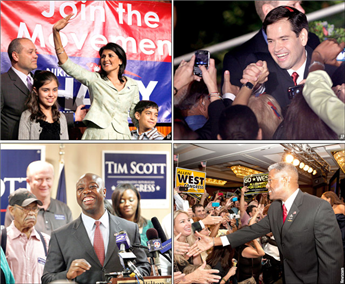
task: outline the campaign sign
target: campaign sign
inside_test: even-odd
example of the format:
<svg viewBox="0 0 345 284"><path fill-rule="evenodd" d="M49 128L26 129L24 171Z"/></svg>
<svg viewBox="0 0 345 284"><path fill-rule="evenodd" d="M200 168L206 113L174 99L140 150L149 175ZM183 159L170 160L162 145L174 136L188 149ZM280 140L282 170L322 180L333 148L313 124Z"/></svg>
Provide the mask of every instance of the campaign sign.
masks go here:
<svg viewBox="0 0 345 284"><path fill-rule="evenodd" d="M244 186L247 186L248 190L245 195L257 194L260 193L267 192L266 186L268 181L268 174L266 173L262 173L260 174L256 174L245 176L243 182Z"/></svg>
<svg viewBox="0 0 345 284"><path fill-rule="evenodd" d="M68 75L58 66L58 62L53 41L52 28L55 23L69 14L74 13L68 24L60 33L64 50L71 60L89 71L96 72L100 70L98 50L109 42L117 43L125 50L127 57L127 63L125 75L134 79L138 83L141 100L150 100L156 102L159 107L158 123L171 123L171 3L165 3L154 1L1 1L1 73L7 72L11 66L7 51L9 43L14 39L23 37L31 39L37 48L38 56L38 69L51 71L58 77L59 83L58 102L62 112L69 112L81 104L90 105L90 96L86 87Z"/></svg>
<svg viewBox="0 0 345 284"><path fill-rule="evenodd" d="M112 192L121 184L128 183L134 185L140 193L142 208L168 208L168 193L167 174L170 168L168 165L168 152L137 152L133 151L129 152L103 151L103 176L107 190L106 198L111 199Z"/></svg>
<svg viewBox="0 0 345 284"><path fill-rule="evenodd" d="M27 188L26 175L27 166L32 162L38 160L44 160L44 156L45 150L44 146L31 146L25 145L25 149L20 145L12 146L14 145L7 145L3 144L1 147L1 173L0 186L1 208L1 225L4 225L5 215L6 209L8 205L8 199L9 195L19 188Z"/></svg>
<svg viewBox="0 0 345 284"><path fill-rule="evenodd" d="M175 183L175 187L188 187L188 191L182 193L199 194L203 194L205 190L206 184L206 173L204 172L186 169L177 167L176 170Z"/></svg>

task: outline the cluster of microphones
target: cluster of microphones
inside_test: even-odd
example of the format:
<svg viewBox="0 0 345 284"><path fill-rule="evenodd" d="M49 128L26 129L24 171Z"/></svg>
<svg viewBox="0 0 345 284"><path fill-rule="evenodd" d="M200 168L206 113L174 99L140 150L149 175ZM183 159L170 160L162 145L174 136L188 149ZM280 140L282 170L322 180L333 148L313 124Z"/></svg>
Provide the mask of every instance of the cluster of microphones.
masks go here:
<svg viewBox="0 0 345 284"><path fill-rule="evenodd" d="M170 239L168 240L157 218L153 217L151 220L154 227L147 230L146 235L148 240L147 243L147 247L143 246L139 244L131 244L126 231L121 231L115 234L116 239L116 243L119 250L118 254L119 254L120 261L123 268L123 272L116 272L106 273L105 276L108 279L116 277L120 275L127 277L132 273L135 273L138 278L144 283L144 279L140 271L135 265L136 261L136 255L132 252L132 248L142 248L146 253L147 257L149 257L152 270L154 276L160 276L161 272L160 255L164 257L168 261L172 264L172 254L171 250L172 246L172 240Z"/></svg>

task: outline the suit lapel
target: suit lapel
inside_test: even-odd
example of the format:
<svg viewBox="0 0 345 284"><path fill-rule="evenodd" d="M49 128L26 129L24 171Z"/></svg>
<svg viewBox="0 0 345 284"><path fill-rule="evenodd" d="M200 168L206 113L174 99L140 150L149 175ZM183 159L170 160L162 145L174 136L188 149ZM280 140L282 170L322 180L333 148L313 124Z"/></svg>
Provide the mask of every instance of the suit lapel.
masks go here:
<svg viewBox="0 0 345 284"><path fill-rule="evenodd" d="M13 82L14 86L20 90L25 96L28 96L29 91L28 89L23 82L19 77L13 70L11 67L8 72L9 77Z"/></svg>
<svg viewBox="0 0 345 284"><path fill-rule="evenodd" d="M296 218L300 210L299 209L300 205L301 206L303 198L303 194L302 191L299 191L289 211L284 224L282 228L285 231L289 230L291 226Z"/></svg>
<svg viewBox="0 0 345 284"><path fill-rule="evenodd" d="M112 258L111 257L114 253L116 254L118 253L118 249L117 247L115 238L114 233L118 232L122 230L119 223L117 221L110 213L109 215L109 241L107 251L107 253L105 257L104 266L106 266L108 261Z"/></svg>
<svg viewBox="0 0 345 284"><path fill-rule="evenodd" d="M88 259L89 262L92 261L100 267L102 267L91 243L84 225L81 218L81 214L80 216L75 224L74 228L74 232L72 233L73 237L75 237L78 243L80 243L85 249L85 253L89 255L90 259Z"/></svg>
<svg viewBox="0 0 345 284"><path fill-rule="evenodd" d="M313 50L308 46L306 46L307 54L307 59L304 75L304 79L306 79L308 75L309 71L309 67L311 62L311 57Z"/></svg>

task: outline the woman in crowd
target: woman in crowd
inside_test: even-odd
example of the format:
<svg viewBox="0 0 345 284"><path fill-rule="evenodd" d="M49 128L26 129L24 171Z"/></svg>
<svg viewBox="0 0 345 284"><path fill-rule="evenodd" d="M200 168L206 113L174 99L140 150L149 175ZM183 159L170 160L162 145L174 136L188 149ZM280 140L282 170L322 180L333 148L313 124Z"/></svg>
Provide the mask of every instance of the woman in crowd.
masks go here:
<svg viewBox="0 0 345 284"><path fill-rule="evenodd" d="M190 219L187 212L179 210L174 212L174 236L181 234L177 241L187 243L191 246L195 243L195 240L191 224ZM185 255L175 254L174 257L174 266L178 266L173 270L183 272L184 268L190 264L202 264L200 255L193 257L189 257Z"/></svg>
<svg viewBox="0 0 345 284"><path fill-rule="evenodd" d="M129 109L132 121L134 117L134 108L139 100L139 93L137 84L133 79L123 76L127 61L125 52L120 46L114 43L108 43L99 50L101 68L99 73L89 71L72 62L68 57L62 45L59 31L65 27L73 14L71 14L54 24L53 29L54 42L57 56L61 67L65 72L76 79L80 82L88 87L92 104L90 109L83 121L87 127L83 135L82 139L131 139L127 118Z"/></svg>
<svg viewBox="0 0 345 284"><path fill-rule="evenodd" d="M147 240L146 232L149 228L153 228L152 221L148 220L141 216L140 200L141 200L140 194L133 184L122 184L116 188L111 197L114 211L116 215L127 220L138 224L140 233L141 243L143 246L147 246Z"/></svg>
<svg viewBox="0 0 345 284"><path fill-rule="evenodd" d="M330 191L327 191L322 194L321 198L329 202L332 207L336 217L342 235L344 254L344 259L345 257L345 205L334 192Z"/></svg>
<svg viewBox="0 0 345 284"><path fill-rule="evenodd" d="M216 269L220 270L219 271L218 275L222 277L219 283L224 284L229 284L230 282L230 278L236 274L236 270L237 268L234 264L233 259L235 250L231 246L221 247L223 246L218 246L213 248L211 253L208 256L206 260L207 264L209 264L212 268Z"/></svg>
<svg viewBox="0 0 345 284"><path fill-rule="evenodd" d="M286 140L284 139L303 140L326 140L331 139L333 140L338 139L338 135L326 124L322 121L320 117L316 115L314 111L310 108L303 96L302 92L298 92L295 96L289 106L284 120L277 129L272 139Z"/></svg>
<svg viewBox="0 0 345 284"><path fill-rule="evenodd" d="M33 88L29 95L27 103L27 109L22 113L20 121L18 137L19 139L50 140L59 140L68 139L68 130L66 117L58 109L57 101L58 93L58 80L54 74L48 71L35 71Z"/></svg>

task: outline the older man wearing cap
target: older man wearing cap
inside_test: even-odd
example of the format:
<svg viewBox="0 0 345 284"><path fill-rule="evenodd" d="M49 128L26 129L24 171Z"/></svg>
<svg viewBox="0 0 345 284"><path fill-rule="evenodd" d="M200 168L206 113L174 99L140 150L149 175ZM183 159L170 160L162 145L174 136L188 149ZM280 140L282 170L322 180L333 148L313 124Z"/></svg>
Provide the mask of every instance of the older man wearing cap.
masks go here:
<svg viewBox="0 0 345 284"><path fill-rule="evenodd" d="M38 205L42 205L42 202L36 198L36 196L26 189L18 189L9 196L9 212L14 218L10 226L1 230L1 245L4 251L10 268L13 273L16 283L40 283L45 263L50 236L44 233L41 233L34 228L37 220Z"/></svg>

